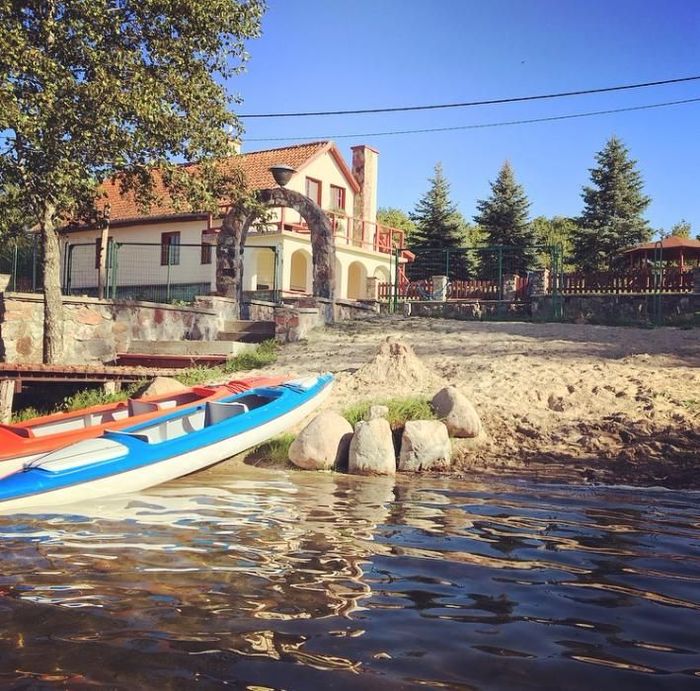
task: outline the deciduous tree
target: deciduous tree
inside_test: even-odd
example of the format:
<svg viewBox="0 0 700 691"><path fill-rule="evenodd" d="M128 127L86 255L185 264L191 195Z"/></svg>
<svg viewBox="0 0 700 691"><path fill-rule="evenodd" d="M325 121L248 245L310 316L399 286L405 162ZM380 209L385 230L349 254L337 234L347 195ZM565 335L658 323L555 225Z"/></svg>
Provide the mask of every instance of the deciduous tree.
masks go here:
<svg viewBox="0 0 700 691"><path fill-rule="evenodd" d="M240 71L246 59L245 41L259 34L264 0L31 0L19 1L0 0L0 218L8 208L22 215L25 227L37 226L43 238L45 314L44 359L55 363L62 353L62 306L59 276L60 257L57 229L71 219L89 216L96 206L96 192L103 179L118 173L124 189L133 189L144 206L155 199L152 172L157 167L174 200L201 210L213 209L223 193L241 192L241 179L233 181L216 166L217 158L227 153L231 135L240 130L222 82ZM182 160L199 162L195 168L174 165Z"/></svg>

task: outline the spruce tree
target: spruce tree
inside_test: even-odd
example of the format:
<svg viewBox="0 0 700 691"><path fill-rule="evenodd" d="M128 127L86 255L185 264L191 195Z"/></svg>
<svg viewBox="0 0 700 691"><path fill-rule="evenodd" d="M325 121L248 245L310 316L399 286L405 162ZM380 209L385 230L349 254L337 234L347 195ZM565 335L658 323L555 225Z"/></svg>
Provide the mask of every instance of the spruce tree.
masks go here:
<svg viewBox="0 0 700 691"><path fill-rule="evenodd" d="M409 247L416 255L415 261L407 267L412 280L427 278L433 275L447 274L449 278L463 280L473 276L473 259L465 249L464 220L450 199L450 187L444 175L441 164L435 166L433 177L429 179L430 186L428 190L418 202L410 217L416 226L412 234Z"/></svg>
<svg viewBox="0 0 700 691"><path fill-rule="evenodd" d="M502 259L501 268L503 273L525 273L537 264L535 232L528 220L529 202L523 188L516 180L511 165L506 161L499 172L497 179L491 183L491 195L489 199L477 201L478 214L473 219L484 231L486 244L490 246L502 246L501 255ZM495 249L482 255L482 263L485 274L494 278L498 274L499 252Z"/></svg>
<svg viewBox="0 0 700 691"><path fill-rule="evenodd" d="M643 194L643 181L634 160L630 159L628 150L621 140L613 136L596 156L597 166L589 170L592 184L583 188L582 195L585 208L577 221L578 230L573 239L573 261L580 270L588 271L610 268L619 252L629 246L650 240L652 232L648 222L642 215L651 199Z"/></svg>

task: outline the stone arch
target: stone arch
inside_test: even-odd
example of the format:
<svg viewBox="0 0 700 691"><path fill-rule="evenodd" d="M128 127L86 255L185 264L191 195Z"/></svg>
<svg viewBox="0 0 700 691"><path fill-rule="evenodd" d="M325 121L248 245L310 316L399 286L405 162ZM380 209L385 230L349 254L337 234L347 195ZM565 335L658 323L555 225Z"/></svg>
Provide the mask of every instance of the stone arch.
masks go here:
<svg viewBox="0 0 700 691"><path fill-rule="evenodd" d="M360 300L366 297L367 270L361 261L353 261L348 267L348 282L347 297L351 300Z"/></svg>
<svg viewBox="0 0 700 691"><path fill-rule="evenodd" d="M312 249L313 277L313 295L333 302L335 298L335 243L331 223L325 212L314 202L303 194L282 187L260 190L256 196L257 200L263 208L285 207L295 209L304 219L309 227ZM262 210L258 208L252 211L237 205L230 208L224 217L217 243L217 293L234 300L234 316L239 317L242 292L243 261L242 256L249 228L261 215ZM327 312L331 320L332 309Z"/></svg>

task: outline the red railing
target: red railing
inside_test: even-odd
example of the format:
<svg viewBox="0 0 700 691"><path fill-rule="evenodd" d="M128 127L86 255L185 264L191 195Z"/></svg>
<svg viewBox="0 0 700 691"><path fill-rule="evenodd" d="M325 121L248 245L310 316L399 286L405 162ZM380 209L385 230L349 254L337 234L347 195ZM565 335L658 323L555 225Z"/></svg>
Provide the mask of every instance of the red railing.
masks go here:
<svg viewBox="0 0 700 691"><path fill-rule="evenodd" d="M572 273L562 275L559 291L563 294L573 294L611 293L622 294L626 293L683 292L692 292L693 286L692 271L681 271L677 269L669 269L659 273L648 270L642 270L623 272L608 272ZM549 292L555 287L550 277Z"/></svg>
<svg viewBox="0 0 700 691"><path fill-rule="evenodd" d="M330 219L336 244L349 246L390 255L396 249L404 248L404 230L387 226L371 221L348 216L338 212L326 211ZM280 209L279 220L272 221L265 226L255 228L257 232L272 233L287 231L306 234L310 232L306 222L292 221L285 217L285 209Z"/></svg>
<svg viewBox="0 0 700 691"><path fill-rule="evenodd" d="M500 290L498 281L490 280L454 280L448 282L446 296L438 295L434 288L432 279L424 279L415 281L400 281L397 297L404 300L441 300L445 298L449 300L477 299L496 300L500 299ZM389 283L379 283L378 288L379 300L392 298L394 294L394 287ZM526 293L527 280L523 278L516 287L516 297L522 297L520 293Z"/></svg>

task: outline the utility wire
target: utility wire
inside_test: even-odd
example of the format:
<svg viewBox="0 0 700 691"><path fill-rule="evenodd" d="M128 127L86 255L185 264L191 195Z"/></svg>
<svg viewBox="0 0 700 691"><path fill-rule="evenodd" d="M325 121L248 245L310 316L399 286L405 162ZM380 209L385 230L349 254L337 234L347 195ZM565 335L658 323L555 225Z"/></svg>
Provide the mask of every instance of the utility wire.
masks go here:
<svg viewBox="0 0 700 691"><path fill-rule="evenodd" d="M309 141L375 137L452 131L501 127L546 122L559 121L625 112L638 111L700 102L700 97L695 98L629 107L547 117L498 122L434 128L348 134L343 134L309 137L244 138L245 142Z"/></svg>
<svg viewBox="0 0 700 691"><path fill-rule="evenodd" d="M652 87L700 80L700 75L649 82L637 83L600 88L534 95L457 103L363 109L328 111L294 112L282 113L244 114L237 116L241 119L284 118L297 117L322 116L350 115L418 111L456 108L524 102L620 91Z"/></svg>

